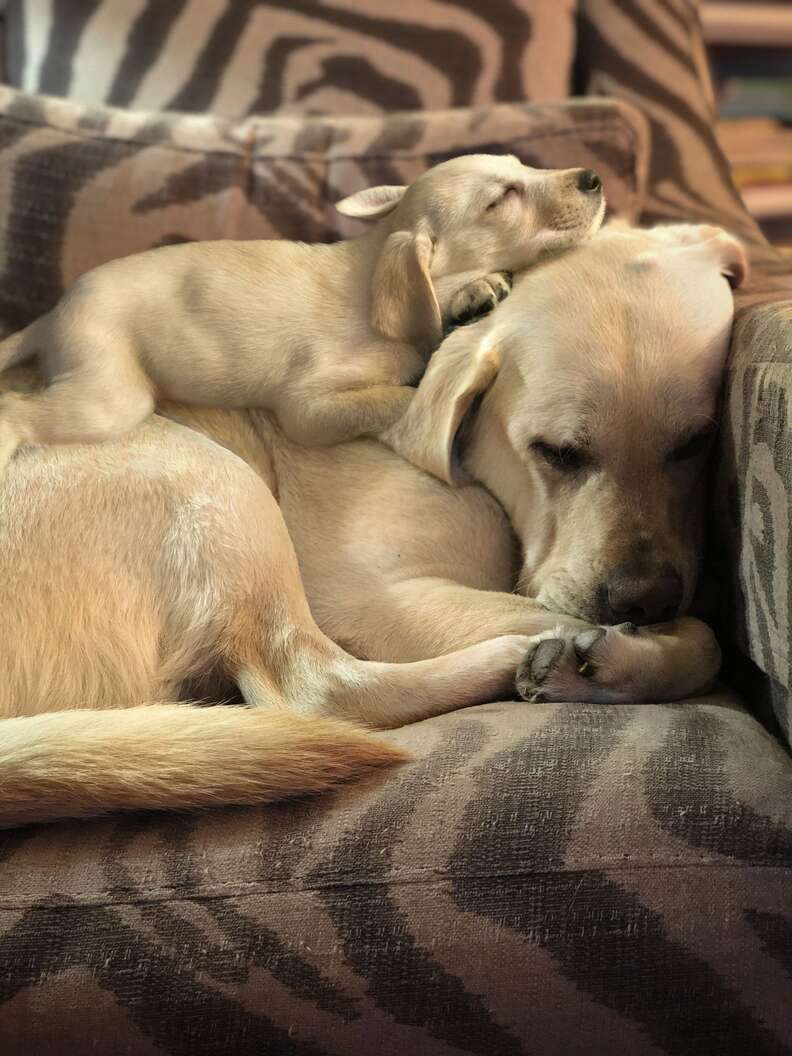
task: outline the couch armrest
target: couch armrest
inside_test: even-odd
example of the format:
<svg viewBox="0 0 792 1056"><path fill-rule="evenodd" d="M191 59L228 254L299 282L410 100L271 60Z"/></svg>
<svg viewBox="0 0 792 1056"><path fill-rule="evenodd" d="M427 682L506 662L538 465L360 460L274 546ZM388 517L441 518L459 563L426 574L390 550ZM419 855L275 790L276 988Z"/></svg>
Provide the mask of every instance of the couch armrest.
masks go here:
<svg viewBox="0 0 792 1056"><path fill-rule="evenodd" d="M792 680L790 642L792 631L792 572L790 524L792 517L792 299L747 307L738 313L726 376L715 502L720 533L726 551L723 566L729 582L732 612L725 614L725 622L735 636L737 647L752 660L766 678L765 695L788 742L792 747Z"/></svg>

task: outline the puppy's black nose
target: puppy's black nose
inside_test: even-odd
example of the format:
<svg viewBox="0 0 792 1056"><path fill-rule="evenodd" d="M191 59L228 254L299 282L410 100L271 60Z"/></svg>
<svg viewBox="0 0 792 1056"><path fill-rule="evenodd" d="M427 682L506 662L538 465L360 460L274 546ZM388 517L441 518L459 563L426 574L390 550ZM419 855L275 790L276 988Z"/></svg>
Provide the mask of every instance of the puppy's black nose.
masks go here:
<svg viewBox="0 0 792 1056"><path fill-rule="evenodd" d="M602 186L601 180L599 176L594 170L588 169L583 169L578 173L577 180L577 186L580 191L592 194L600 191Z"/></svg>
<svg viewBox="0 0 792 1056"><path fill-rule="evenodd" d="M618 623L628 621L640 625L663 622L673 619L678 613L682 599L683 587L681 576L671 565L665 565L652 572L638 567L625 565L615 570L605 585L606 609L611 622Z"/></svg>

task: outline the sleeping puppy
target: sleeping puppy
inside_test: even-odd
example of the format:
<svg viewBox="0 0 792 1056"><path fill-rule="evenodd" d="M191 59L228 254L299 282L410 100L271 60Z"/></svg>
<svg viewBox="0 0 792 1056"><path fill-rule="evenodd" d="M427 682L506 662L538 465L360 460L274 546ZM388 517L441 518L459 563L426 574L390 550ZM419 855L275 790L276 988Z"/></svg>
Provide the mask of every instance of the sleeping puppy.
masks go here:
<svg viewBox="0 0 792 1056"><path fill-rule="evenodd" d="M546 250L570 247L598 229L605 207L599 176L589 170L534 170L510 156L473 155L452 159L429 170L408 187L375 187L342 200L337 209L349 216L379 220L369 232L358 238L330 245L272 241L222 241L162 247L106 264L82 276L52 311L0 345L0 369L37 355L48 386L35 395L8 394L0 404L0 474L18 445L101 441L124 434L146 418L160 399L227 408L256 407L274 412L287 437L307 445L322 445L379 433L403 414L414 392L405 384L422 372L427 356L442 336L441 298L460 287L443 279L471 271L473 276L528 267ZM451 297L451 311L461 312L459 295Z"/></svg>

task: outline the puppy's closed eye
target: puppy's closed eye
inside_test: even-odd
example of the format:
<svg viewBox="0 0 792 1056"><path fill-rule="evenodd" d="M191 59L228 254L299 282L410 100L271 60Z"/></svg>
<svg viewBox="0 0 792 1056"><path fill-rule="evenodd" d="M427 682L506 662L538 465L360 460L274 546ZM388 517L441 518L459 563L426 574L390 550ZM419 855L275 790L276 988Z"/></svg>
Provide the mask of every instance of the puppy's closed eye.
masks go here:
<svg viewBox="0 0 792 1056"><path fill-rule="evenodd" d="M544 462L555 470L566 473L575 473L590 463L590 458L586 451L570 445L555 446L543 440L536 440L530 445L532 450Z"/></svg>
<svg viewBox="0 0 792 1056"><path fill-rule="evenodd" d="M515 200L520 196L520 188L516 185L508 185L501 190L497 197L488 204L487 211L491 211L498 207Z"/></svg>

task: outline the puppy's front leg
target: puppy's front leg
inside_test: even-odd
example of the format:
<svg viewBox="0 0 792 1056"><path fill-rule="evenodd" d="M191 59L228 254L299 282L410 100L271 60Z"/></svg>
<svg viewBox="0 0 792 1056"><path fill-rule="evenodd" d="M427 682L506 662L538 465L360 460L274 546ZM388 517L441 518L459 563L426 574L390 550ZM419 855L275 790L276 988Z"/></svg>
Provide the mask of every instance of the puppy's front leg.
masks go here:
<svg viewBox="0 0 792 1056"><path fill-rule="evenodd" d="M641 628L628 624L574 631L562 626L535 636L517 675L517 689L528 701L612 703L628 702L633 703L677 700L704 692L710 688L719 670L721 653L711 629L697 618L683 617L666 624Z"/></svg>
<svg viewBox="0 0 792 1056"><path fill-rule="evenodd" d="M451 276L437 280L435 290L441 310L444 332L474 321L490 313L511 292L513 277L510 272L495 272L483 276L475 273L467 273L463 276Z"/></svg>

